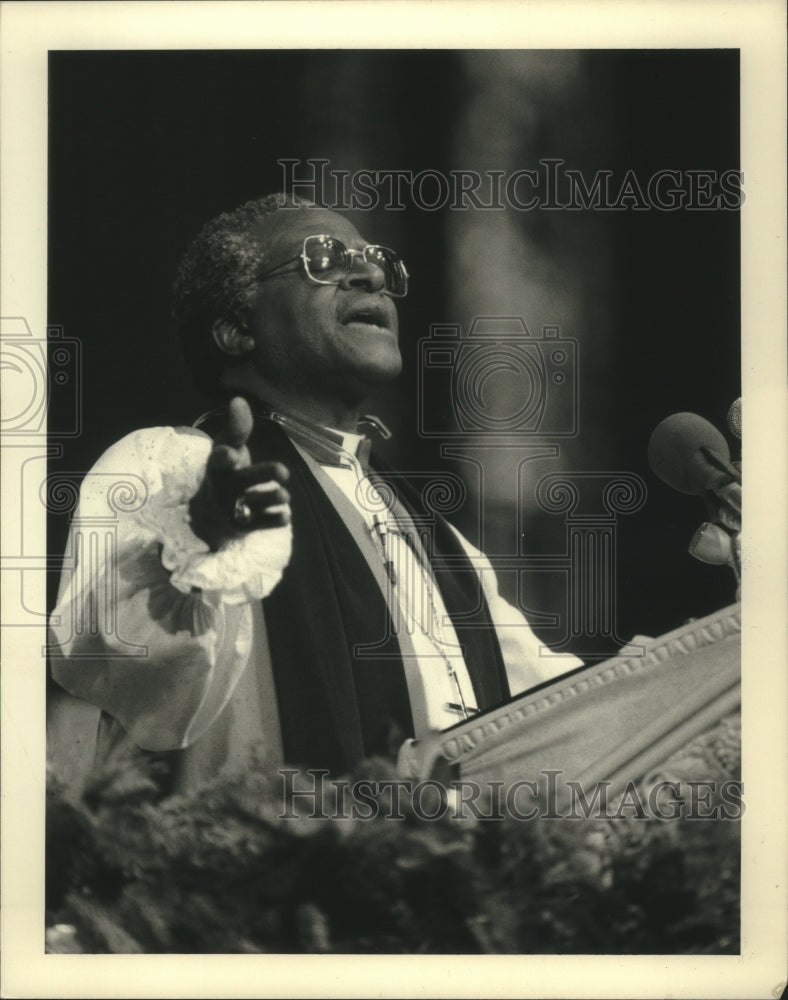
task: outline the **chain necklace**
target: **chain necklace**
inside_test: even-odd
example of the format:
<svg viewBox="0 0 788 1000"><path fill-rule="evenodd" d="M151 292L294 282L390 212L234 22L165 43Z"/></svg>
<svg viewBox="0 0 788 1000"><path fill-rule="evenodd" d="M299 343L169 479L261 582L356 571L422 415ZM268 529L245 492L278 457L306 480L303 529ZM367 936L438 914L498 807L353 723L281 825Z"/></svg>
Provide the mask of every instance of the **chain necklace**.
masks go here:
<svg viewBox="0 0 788 1000"><path fill-rule="evenodd" d="M401 593L389 541L392 533L403 540L420 570L421 581L426 586L431 623L431 631L425 631L423 623L419 622L412 606L408 606L407 598L398 601L398 605L414 628L420 628L443 659L450 682L456 694L457 700L444 702L444 708L467 719L478 713L478 709L466 703L462 685L453 662L446 650L450 645L446 640L440 614L436 605L433 588L437 585L419 550L411 538L411 532L400 527L396 513L387 508L387 516L383 517L377 511L372 514L372 532L378 539L382 556L392 588L397 594ZM388 515L397 526L393 532L388 528Z"/></svg>

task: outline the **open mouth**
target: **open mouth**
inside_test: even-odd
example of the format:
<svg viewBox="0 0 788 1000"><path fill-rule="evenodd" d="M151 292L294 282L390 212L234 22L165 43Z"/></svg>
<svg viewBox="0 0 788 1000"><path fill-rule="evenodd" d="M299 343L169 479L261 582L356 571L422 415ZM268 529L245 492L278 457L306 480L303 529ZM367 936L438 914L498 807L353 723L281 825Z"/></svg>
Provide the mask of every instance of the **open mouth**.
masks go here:
<svg viewBox="0 0 788 1000"><path fill-rule="evenodd" d="M390 315L384 306L372 303L361 303L350 308L343 316L341 320L342 325L361 324L389 330L391 326Z"/></svg>

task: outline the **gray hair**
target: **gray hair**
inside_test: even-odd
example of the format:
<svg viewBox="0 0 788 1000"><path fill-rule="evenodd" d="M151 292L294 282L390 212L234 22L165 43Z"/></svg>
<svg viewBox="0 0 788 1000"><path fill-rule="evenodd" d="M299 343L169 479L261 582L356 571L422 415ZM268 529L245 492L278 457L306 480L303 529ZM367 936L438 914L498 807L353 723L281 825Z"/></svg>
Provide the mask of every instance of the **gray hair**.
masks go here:
<svg viewBox="0 0 788 1000"><path fill-rule="evenodd" d="M184 357L194 377L199 390L209 396L220 395L219 377L232 359L221 351L212 338L212 326L216 319L224 318L242 325L245 313L255 305L258 292L255 279L266 259L265 228L259 224L283 208L309 208L313 203L297 197L277 192L246 203L209 221L188 247L179 265L173 289L172 317Z"/></svg>

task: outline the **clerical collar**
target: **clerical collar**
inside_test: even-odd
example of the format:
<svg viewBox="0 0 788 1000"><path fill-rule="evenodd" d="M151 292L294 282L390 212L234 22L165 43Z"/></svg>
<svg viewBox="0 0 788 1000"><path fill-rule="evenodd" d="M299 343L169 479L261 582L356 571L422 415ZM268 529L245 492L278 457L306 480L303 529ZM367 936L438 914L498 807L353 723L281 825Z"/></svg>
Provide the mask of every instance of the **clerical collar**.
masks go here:
<svg viewBox="0 0 788 1000"><path fill-rule="evenodd" d="M258 414L281 426L294 443L304 448L310 456L323 465L351 467L356 462L366 471L368 466L371 441L365 435L349 432L344 432L287 415L271 410L265 410Z"/></svg>
<svg viewBox="0 0 788 1000"><path fill-rule="evenodd" d="M324 465L351 467L356 461L366 473L372 441L364 434L341 431L278 412L258 404L253 406L254 415L271 421L281 426L293 442L305 449L313 459ZM376 416L362 415L358 427L368 427L385 440L391 437L391 432ZM193 426L198 427L219 411L215 410L200 417Z"/></svg>

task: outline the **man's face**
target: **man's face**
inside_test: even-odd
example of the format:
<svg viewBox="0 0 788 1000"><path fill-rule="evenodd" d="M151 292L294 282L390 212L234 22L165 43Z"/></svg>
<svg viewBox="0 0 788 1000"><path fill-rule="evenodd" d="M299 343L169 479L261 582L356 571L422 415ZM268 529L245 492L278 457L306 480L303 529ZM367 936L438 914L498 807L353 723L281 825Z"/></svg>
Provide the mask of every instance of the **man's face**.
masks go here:
<svg viewBox="0 0 788 1000"><path fill-rule="evenodd" d="M400 373L397 314L393 299L384 292L382 271L356 257L348 275L339 285L319 285L308 280L299 261L260 280L257 304L247 321L249 333L255 338L255 366L264 380L281 389L354 404L364 398L371 390ZM265 270L300 254L305 236L324 234L338 238L347 248L361 250L367 243L347 219L327 209L282 209L266 221L266 257Z"/></svg>

